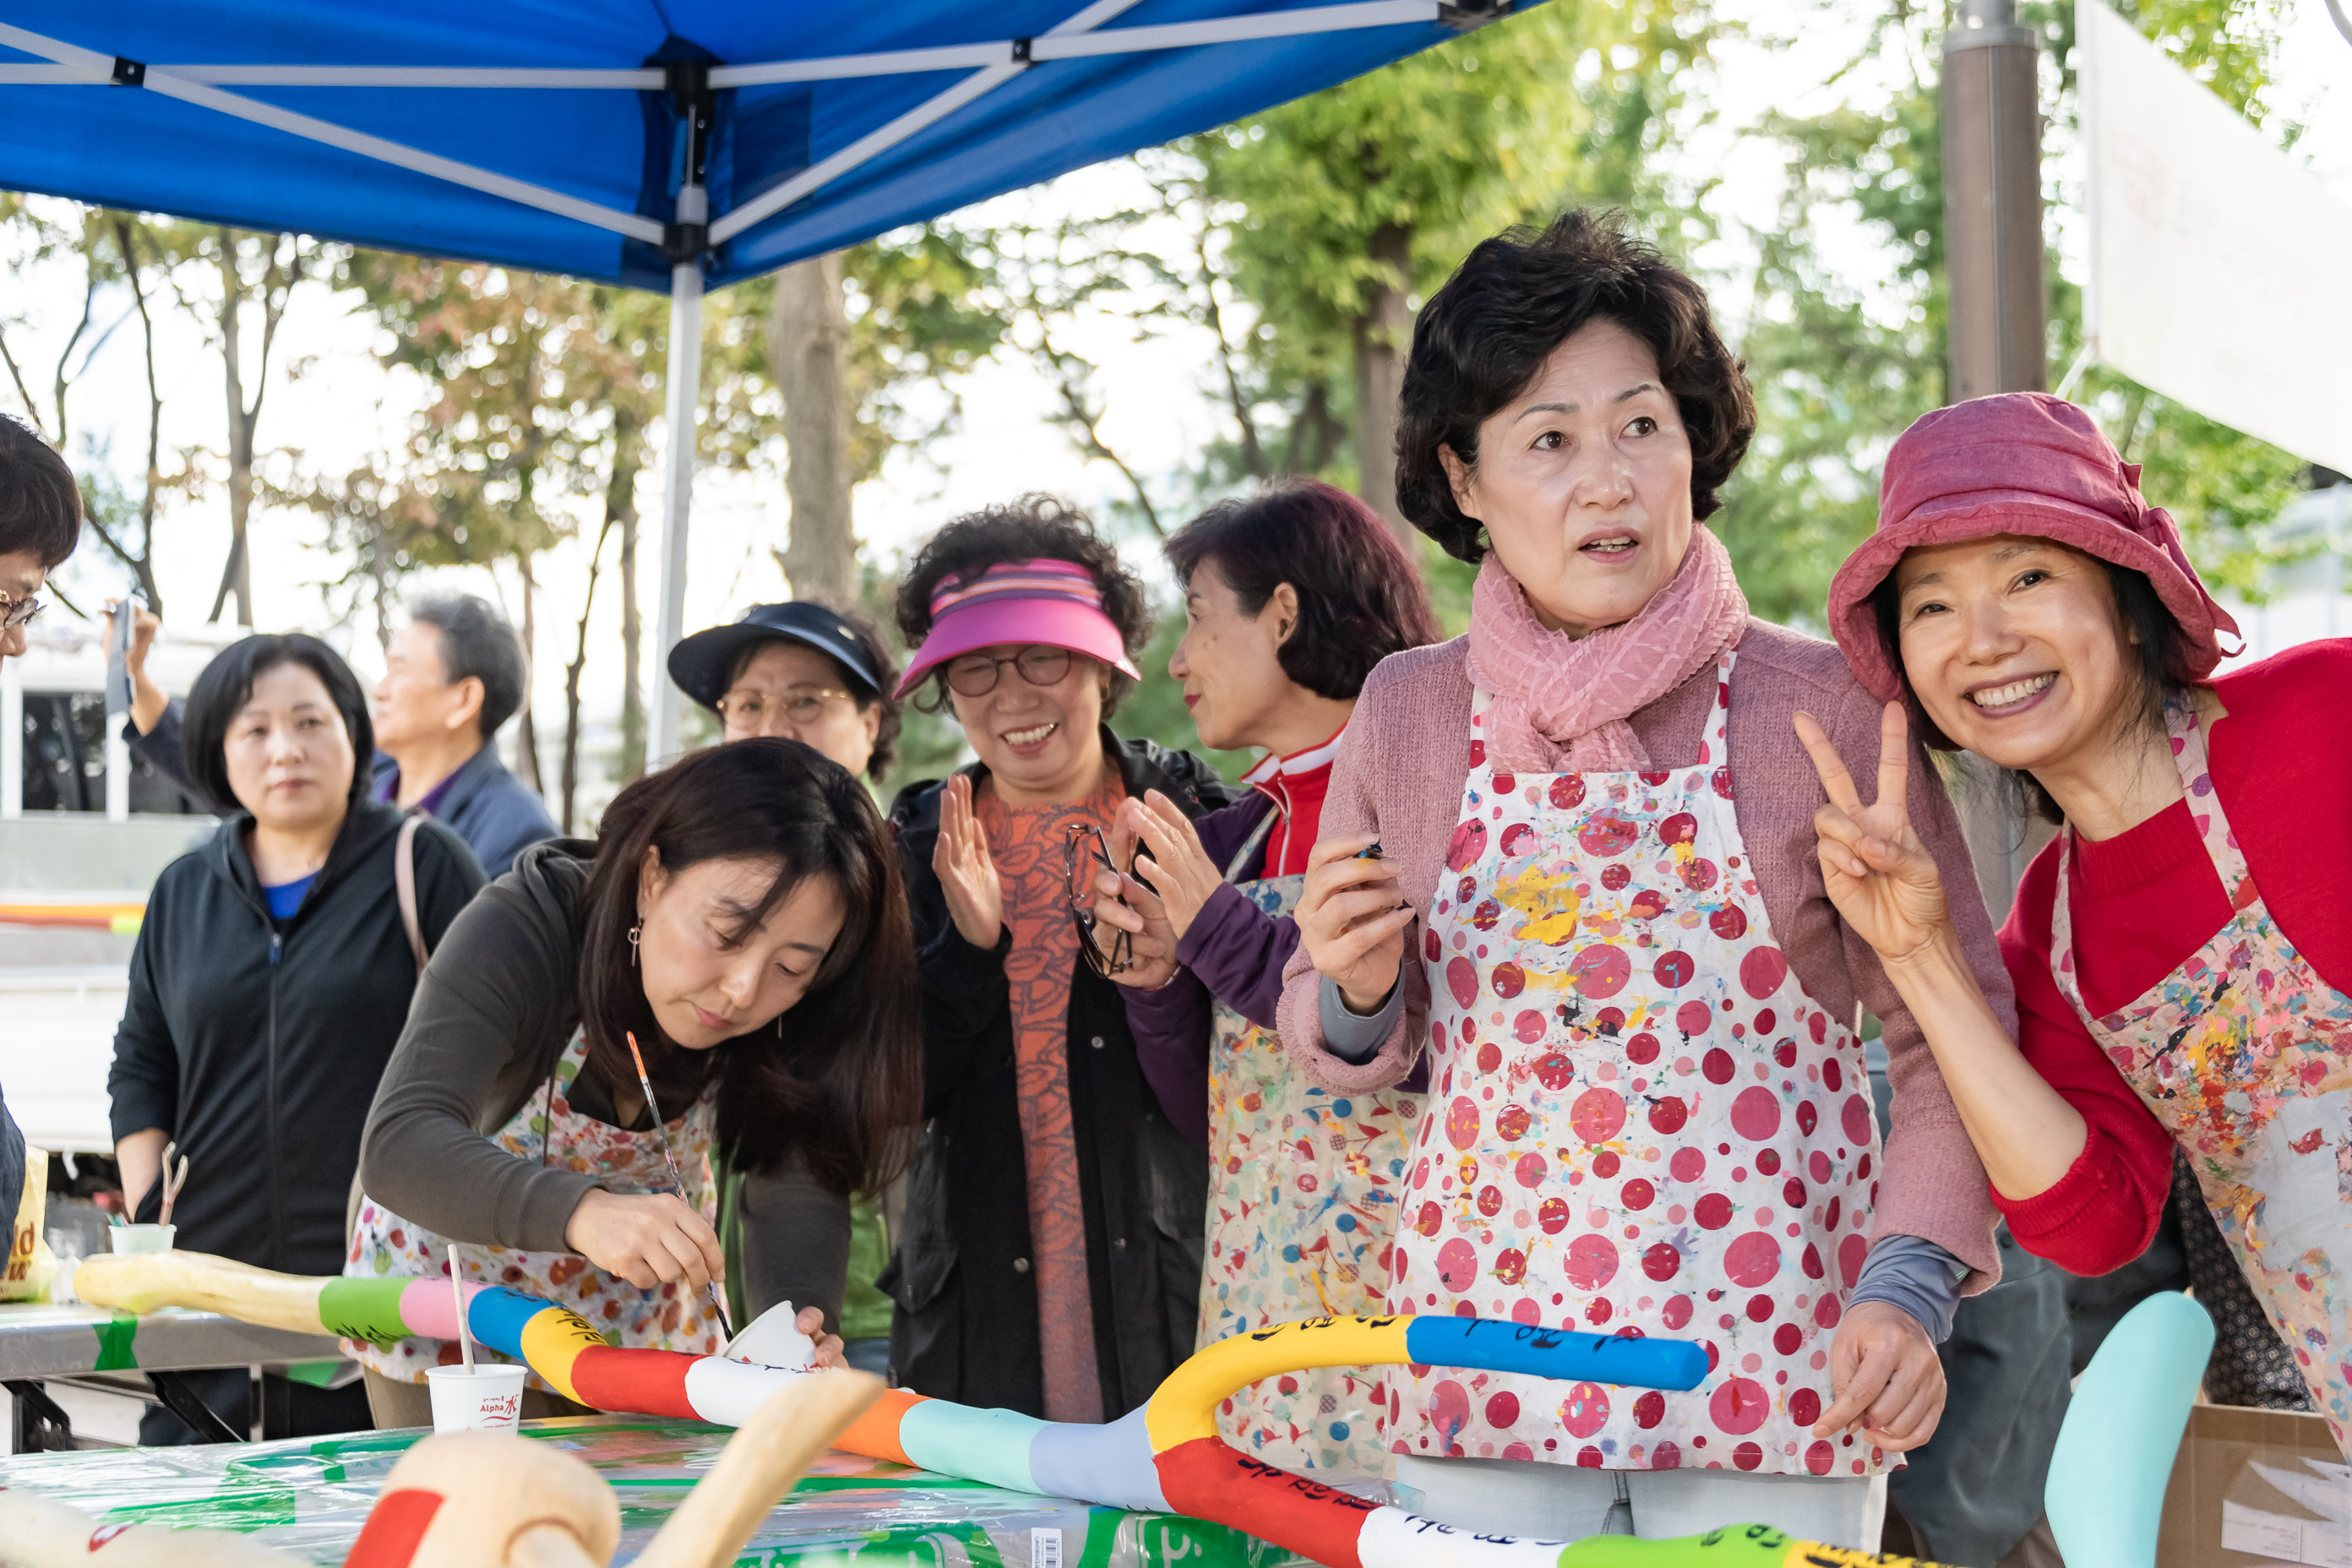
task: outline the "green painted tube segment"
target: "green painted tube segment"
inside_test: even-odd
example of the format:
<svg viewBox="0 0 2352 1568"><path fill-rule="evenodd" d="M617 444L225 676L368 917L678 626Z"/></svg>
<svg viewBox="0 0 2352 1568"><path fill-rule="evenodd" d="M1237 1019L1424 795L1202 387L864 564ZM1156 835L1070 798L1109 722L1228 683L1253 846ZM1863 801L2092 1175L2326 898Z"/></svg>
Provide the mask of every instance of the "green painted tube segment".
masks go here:
<svg viewBox="0 0 2352 1568"><path fill-rule="evenodd" d="M1671 1539L1643 1539L1629 1535L1604 1535L1587 1538L1566 1546L1559 1554L1559 1568L1932 1568L1936 1565L1894 1556L1883 1556L1795 1539L1767 1525L1727 1526L1701 1535Z"/></svg>
<svg viewBox="0 0 2352 1568"><path fill-rule="evenodd" d="M399 1312L401 1295L411 1280L402 1277L362 1279L337 1277L325 1281L320 1300L320 1324L325 1332L383 1346L408 1338L411 1332Z"/></svg>

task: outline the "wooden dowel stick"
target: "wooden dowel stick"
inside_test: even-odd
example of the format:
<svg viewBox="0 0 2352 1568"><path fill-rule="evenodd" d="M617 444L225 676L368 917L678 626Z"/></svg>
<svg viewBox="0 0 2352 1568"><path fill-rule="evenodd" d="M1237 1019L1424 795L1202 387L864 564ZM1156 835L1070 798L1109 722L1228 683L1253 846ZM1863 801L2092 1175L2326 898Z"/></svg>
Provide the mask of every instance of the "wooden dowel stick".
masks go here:
<svg viewBox="0 0 2352 1568"><path fill-rule="evenodd" d="M866 1373L837 1369L796 1379L766 1400L729 1442L715 1467L683 1501L645 1552L635 1559L634 1568L718 1568L731 1563L778 1500L787 1493L813 1460L885 1391L882 1380Z"/></svg>

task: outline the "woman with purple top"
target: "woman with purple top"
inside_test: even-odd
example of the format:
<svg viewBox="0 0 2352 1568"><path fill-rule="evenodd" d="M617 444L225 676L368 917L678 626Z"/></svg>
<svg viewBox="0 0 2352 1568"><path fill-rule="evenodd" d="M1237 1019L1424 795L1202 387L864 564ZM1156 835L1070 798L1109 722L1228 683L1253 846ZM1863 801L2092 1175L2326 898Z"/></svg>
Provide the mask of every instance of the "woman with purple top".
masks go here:
<svg viewBox="0 0 2352 1568"><path fill-rule="evenodd" d="M1264 749L1244 799L1193 820L1157 793L1122 802L1114 824L1114 858L1137 843L1156 897L1130 880L1122 904L1107 872L1098 917L1134 932L1135 967L1118 973L1141 1066L1171 1121L1209 1145L1211 1179L1198 1343L1328 1312L1380 1311L1408 1131L1420 1114L1415 1085L1336 1097L1297 1072L1272 1032L1283 966L1299 940L1290 915L1318 828L1331 763L1366 675L1385 656L1440 636L1413 563L1389 528L1360 500L1322 483L1296 483L1211 508L1171 538L1165 551L1185 589L1187 632L1170 661L1205 747ZM1339 1367L1273 1378L1235 1394L1220 1415L1224 1436L1252 1455L1295 1469L1382 1474L1385 1391L1379 1373Z"/></svg>

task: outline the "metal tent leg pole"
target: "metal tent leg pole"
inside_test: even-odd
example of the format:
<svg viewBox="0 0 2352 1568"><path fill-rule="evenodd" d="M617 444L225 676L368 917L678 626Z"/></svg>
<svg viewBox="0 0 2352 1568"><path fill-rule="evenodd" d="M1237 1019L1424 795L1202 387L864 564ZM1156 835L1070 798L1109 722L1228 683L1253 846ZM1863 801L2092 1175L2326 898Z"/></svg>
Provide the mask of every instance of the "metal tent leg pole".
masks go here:
<svg viewBox="0 0 2352 1568"><path fill-rule="evenodd" d="M656 618L656 657L652 662L656 689L648 765L677 755L680 748L682 695L667 676L667 656L683 635L688 531L696 448L696 418L698 398L703 280L698 260L677 264L673 271L667 376L667 459L661 519L661 589Z"/></svg>

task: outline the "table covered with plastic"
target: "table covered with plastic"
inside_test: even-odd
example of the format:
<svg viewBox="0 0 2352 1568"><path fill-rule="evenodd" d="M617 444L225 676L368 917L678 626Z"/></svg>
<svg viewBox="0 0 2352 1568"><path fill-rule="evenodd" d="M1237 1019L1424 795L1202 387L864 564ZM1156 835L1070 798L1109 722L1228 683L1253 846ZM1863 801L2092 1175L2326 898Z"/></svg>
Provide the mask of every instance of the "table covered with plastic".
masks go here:
<svg viewBox="0 0 2352 1568"><path fill-rule="evenodd" d="M736 1561L740 1568L1286 1568L1304 1560L1234 1529L1185 1517L1138 1512L1018 1492L835 1451L826 1453L763 1522ZM394 1464L425 1432L415 1429L245 1445L106 1449L0 1458L0 1487L22 1488L112 1521L236 1530L296 1557L323 1565L342 1563ZM624 1523L616 1565L632 1560L718 1457L731 1430L696 1422L600 1416L526 1423L521 1440L552 1443L590 1464L615 1489Z"/></svg>

